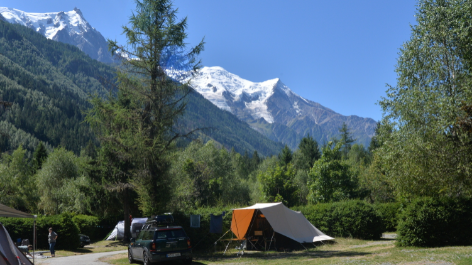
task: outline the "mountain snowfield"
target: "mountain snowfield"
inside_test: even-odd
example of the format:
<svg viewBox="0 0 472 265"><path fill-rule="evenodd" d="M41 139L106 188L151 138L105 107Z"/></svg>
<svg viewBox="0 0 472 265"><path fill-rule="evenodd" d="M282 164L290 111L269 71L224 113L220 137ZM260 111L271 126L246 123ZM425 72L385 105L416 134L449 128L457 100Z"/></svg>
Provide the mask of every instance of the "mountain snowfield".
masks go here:
<svg viewBox="0 0 472 265"><path fill-rule="evenodd" d="M296 148L300 139L308 134L312 135L319 143L325 142L336 136L343 122L347 124L356 139L366 147L374 133L376 123L373 119L359 117L354 115L344 116L315 102L306 99L296 94L278 78L258 83L249 81L227 71L221 67L215 67L203 67L199 72L189 83L192 87L219 108L230 112L250 124L253 128L272 139Z"/></svg>
<svg viewBox="0 0 472 265"><path fill-rule="evenodd" d="M86 53L92 58L104 62L113 62L111 55L108 51L107 43L104 37L86 21L80 9L74 7L74 10L66 12L34 13L28 13L17 9L5 7L0 7L0 16L10 23L20 24L32 29L50 39L70 44L76 46L81 50Z"/></svg>

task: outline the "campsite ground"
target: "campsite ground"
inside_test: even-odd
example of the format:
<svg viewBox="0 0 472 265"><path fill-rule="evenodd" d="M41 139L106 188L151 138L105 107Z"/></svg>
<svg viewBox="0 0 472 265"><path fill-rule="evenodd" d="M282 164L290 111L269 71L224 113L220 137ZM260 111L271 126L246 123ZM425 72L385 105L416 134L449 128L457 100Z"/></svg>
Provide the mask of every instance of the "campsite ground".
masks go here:
<svg viewBox="0 0 472 265"><path fill-rule="evenodd" d="M194 264L306 264L406 264L410 265L423 264L445 265L454 264L472 264L472 246L465 247L461 246L453 247L431 248L414 248L396 247L392 234L386 234L382 239L373 241L344 238L336 238L335 244L328 244L309 249L308 251L280 252L246 252L242 258L236 257L237 250L233 247L230 252L223 256L222 252L218 252L210 254L196 253ZM107 257L100 259L111 264L128 264L126 253Z"/></svg>
<svg viewBox="0 0 472 265"><path fill-rule="evenodd" d="M86 246L85 247L70 251L66 250L56 250L56 257L60 257L69 256L97 253L116 251L123 250L127 250L127 244L124 244L120 241L99 241ZM50 254L45 252L44 256L49 256Z"/></svg>

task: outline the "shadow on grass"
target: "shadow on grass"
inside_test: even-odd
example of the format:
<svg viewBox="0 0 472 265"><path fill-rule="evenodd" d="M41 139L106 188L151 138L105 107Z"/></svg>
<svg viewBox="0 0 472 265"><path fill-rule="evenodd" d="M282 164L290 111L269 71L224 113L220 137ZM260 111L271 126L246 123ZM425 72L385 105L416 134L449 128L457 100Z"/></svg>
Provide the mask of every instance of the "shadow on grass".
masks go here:
<svg viewBox="0 0 472 265"><path fill-rule="evenodd" d="M94 252L90 249L84 248L80 248L73 250L73 252L78 253L83 253L85 254L92 253Z"/></svg>
<svg viewBox="0 0 472 265"><path fill-rule="evenodd" d="M118 241L112 241L114 242L109 242L108 244L101 246L91 246L94 244L84 246L83 248L78 248L74 250L72 251L76 253L81 253L86 254L95 252L92 250L95 248L110 248L122 246L126 246L129 244Z"/></svg>
<svg viewBox="0 0 472 265"><path fill-rule="evenodd" d="M112 247L123 246L128 246L129 243L125 243L121 241L111 241L111 242L105 245L106 246Z"/></svg>
<svg viewBox="0 0 472 265"><path fill-rule="evenodd" d="M328 258L345 257L364 256L373 254L369 252L349 251L343 251L321 250L316 250L314 251L292 252L248 252L243 255L244 258L249 259L262 259L267 260L288 259L311 258ZM240 257L234 253L223 255L224 254L205 255L193 255L197 260L210 261L220 261L238 258ZM192 264L200 264L195 262Z"/></svg>

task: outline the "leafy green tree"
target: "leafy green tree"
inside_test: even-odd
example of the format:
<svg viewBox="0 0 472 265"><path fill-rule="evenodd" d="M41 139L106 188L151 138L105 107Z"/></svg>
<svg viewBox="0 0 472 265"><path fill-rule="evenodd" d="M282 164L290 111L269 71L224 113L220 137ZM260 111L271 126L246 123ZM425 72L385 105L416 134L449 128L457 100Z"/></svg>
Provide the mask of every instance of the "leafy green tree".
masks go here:
<svg viewBox="0 0 472 265"><path fill-rule="evenodd" d="M128 41L127 46L120 46L116 41L108 40L112 53L119 52L129 56L130 60L122 60L122 65L118 71L118 92L105 101L97 97L92 100L93 108L88 113L87 119L99 137L103 150L103 164L110 174L106 174L107 182L121 194L124 209L125 229L125 240L129 240L129 192L134 190L139 194L138 203L144 215L152 215L166 209L166 199L169 199L166 175L170 165L168 152L178 138L188 134L178 129L176 122L183 114L186 106L185 98L191 91L187 84L181 85L168 78L166 70L177 70L192 74L199 68L200 64L195 58L203 49L203 41L189 51L185 50L187 19L177 20L177 11L169 0L136 0L136 11L130 18L130 27L122 26Z"/></svg>
<svg viewBox="0 0 472 265"><path fill-rule="evenodd" d="M10 155L12 156L4 154L2 163L0 163L0 202L11 207L27 211L36 211L37 191L35 183L31 176L30 169L26 155L26 151L21 145Z"/></svg>
<svg viewBox="0 0 472 265"><path fill-rule="evenodd" d="M65 212L88 213L90 209L90 201L94 198L87 191L90 183L83 166L83 162L71 152L63 148L57 148L48 157L37 174L36 183L39 195L39 201L38 206L41 211L46 214L58 214Z"/></svg>
<svg viewBox="0 0 472 265"><path fill-rule="evenodd" d="M293 206L298 204L298 189L294 181L296 171L291 163L285 166L278 165L274 168L269 168L267 171L259 173L258 178L262 186L262 190L265 196L265 201L270 202L283 202L287 206Z"/></svg>
<svg viewBox="0 0 472 265"><path fill-rule="evenodd" d="M386 97L379 101L385 115L378 137L382 146L375 151L381 159L387 178L395 188L396 195L400 197L431 196L472 196L472 148L470 135L462 130L458 121L465 114L462 108L465 102L471 102L472 96L470 68L472 64L472 50L471 39L472 25L469 20L472 15L472 1L447 0L420 0L416 16L417 22L412 28L411 37L401 48L396 70L398 77L396 86L389 86Z"/></svg>
<svg viewBox="0 0 472 265"><path fill-rule="evenodd" d="M249 200L249 190L246 184L247 176L238 176L236 168L239 162L232 159L239 160L240 155L233 152L229 153L225 148L218 148L212 140L204 145L198 142L192 142L185 150L175 153L170 173L173 177L171 186L171 200L169 204L173 210L180 209L190 209L201 206L213 206L221 204L247 204Z"/></svg>
<svg viewBox="0 0 472 265"><path fill-rule="evenodd" d="M320 159L315 162L313 167L309 174L309 181L308 185L310 190L309 199L313 203L338 201L357 197L358 182L357 177L352 174L349 164L345 160L339 159L343 142L338 142L333 148L333 142L329 142L323 149L323 153Z"/></svg>
<svg viewBox="0 0 472 265"><path fill-rule="evenodd" d="M286 144L285 147L284 147L279 155L280 164L283 166L288 166L288 164L292 161L293 155L291 150Z"/></svg>

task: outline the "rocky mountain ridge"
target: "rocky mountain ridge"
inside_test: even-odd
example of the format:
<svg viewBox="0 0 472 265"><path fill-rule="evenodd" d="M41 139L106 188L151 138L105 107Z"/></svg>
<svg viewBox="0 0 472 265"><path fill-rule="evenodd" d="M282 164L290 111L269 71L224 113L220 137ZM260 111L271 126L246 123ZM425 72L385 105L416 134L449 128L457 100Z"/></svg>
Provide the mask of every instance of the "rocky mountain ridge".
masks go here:
<svg viewBox="0 0 472 265"><path fill-rule="evenodd" d="M58 12L40 13L29 13L17 9L5 7L0 7L0 18L10 23L22 25L32 29L50 39L76 46L92 58L102 62L109 63L113 62L113 58L108 51L108 46L107 42L100 32L91 26L85 19L80 9L74 7L74 10L66 12L62 11Z"/></svg>
<svg viewBox="0 0 472 265"><path fill-rule="evenodd" d="M320 104L304 98L295 93L278 78L258 83L246 80L219 67L204 67L191 82L192 87L215 105L234 114L239 118L249 124L255 129L272 139L288 145L292 148L296 148L300 139L310 133L320 144L339 134L338 130L345 122L358 142L367 147L376 127L376 122L370 118L363 118L355 115L344 116Z"/></svg>

